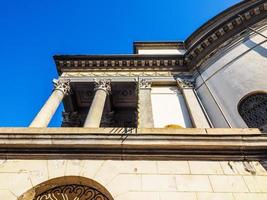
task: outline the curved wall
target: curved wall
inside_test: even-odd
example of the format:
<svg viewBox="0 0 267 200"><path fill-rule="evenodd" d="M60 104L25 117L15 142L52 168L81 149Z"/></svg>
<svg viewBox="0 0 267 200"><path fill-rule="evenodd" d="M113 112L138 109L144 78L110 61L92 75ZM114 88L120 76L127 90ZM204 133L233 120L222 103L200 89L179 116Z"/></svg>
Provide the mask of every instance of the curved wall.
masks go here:
<svg viewBox="0 0 267 200"><path fill-rule="evenodd" d="M250 93L258 91L263 91L267 92L267 41L265 37L255 33L245 33L243 36L233 43L222 49L215 55L210 58L201 66L196 79L196 90L212 122L215 127L247 127L247 126L239 114L237 107L241 98ZM260 33L267 36L267 30L261 27Z"/></svg>

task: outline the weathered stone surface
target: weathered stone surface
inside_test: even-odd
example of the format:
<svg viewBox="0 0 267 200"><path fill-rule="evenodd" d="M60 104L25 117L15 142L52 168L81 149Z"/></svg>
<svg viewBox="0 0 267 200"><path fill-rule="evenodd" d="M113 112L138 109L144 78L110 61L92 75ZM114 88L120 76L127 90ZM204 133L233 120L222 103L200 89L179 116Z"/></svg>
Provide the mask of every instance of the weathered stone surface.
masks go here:
<svg viewBox="0 0 267 200"><path fill-rule="evenodd" d="M142 190L145 191L176 191L177 189L175 178L175 176L169 175L142 175Z"/></svg>
<svg viewBox="0 0 267 200"><path fill-rule="evenodd" d="M234 193L235 200L266 200L267 198L267 194L265 193L261 193L263 194L259 193Z"/></svg>
<svg viewBox="0 0 267 200"><path fill-rule="evenodd" d="M231 194L233 193L197 193L197 199L200 200L235 200L233 195Z"/></svg>
<svg viewBox="0 0 267 200"><path fill-rule="evenodd" d="M190 170L189 168L188 161L157 161L158 171L159 174L190 174Z"/></svg>
<svg viewBox="0 0 267 200"><path fill-rule="evenodd" d="M210 184L208 176L200 175L176 175L175 178L176 178L177 190L180 191L184 191L195 192L199 191L206 192L211 192L212 190L211 184Z"/></svg>
<svg viewBox="0 0 267 200"><path fill-rule="evenodd" d="M267 176L243 176L243 178L245 182L248 187L250 192L267 192Z"/></svg>
<svg viewBox="0 0 267 200"><path fill-rule="evenodd" d="M3 200L17 200L17 198L13 193L8 190L6 190L0 189L0 199Z"/></svg>
<svg viewBox="0 0 267 200"><path fill-rule="evenodd" d="M210 183L211 181L212 187L214 192L249 192L249 191L242 177L240 176L227 176L213 175L209 175Z"/></svg>
<svg viewBox="0 0 267 200"><path fill-rule="evenodd" d="M198 175L205 174L223 174L223 172L219 162L213 161L204 161L200 162L196 161L189 161L190 171L191 169L191 174L200 174Z"/></svg>
<svg viewBox="0 0 267 200"><path fill-rule="evenodd" d="M181 200L179 199L184 200L197 200L196 194L192 192L193 193L189 192L160 192L160 200Z"/></svg>

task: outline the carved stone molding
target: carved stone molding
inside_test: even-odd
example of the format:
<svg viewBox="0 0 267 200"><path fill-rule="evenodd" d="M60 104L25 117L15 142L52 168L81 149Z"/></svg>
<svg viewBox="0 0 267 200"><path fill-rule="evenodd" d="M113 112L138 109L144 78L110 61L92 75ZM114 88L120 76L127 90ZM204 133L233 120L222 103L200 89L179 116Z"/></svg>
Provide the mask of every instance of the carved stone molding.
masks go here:
<svg viewBox="0 0 267 200"><path fill-rule="evenodd" d="M139 85L139 89L151 89L152 82L150 81L152 80L146 79L141 79L138 84Z"/></svg>
<svg viewBox="0 0 267 200"><path fill-rule="evenodd" d="M229 39L233 38L234 36L239 34L243 31L257 22L266 19L267 3L263 0L258 0L256 1L245 1L241 3L234 9L227 10L217 17L218 18L211 19L209 23L205 24L199 29L195 32L186 40L185 45L187 47L188 51L185 56L185 63L191 70L199 66L204 58L215 54L219 50L218 47Z"/></svg>
<svg viewBox="0 0 267 200"><path fill-rule="evenodd" d="M186 68L184 66L184 60L182 56L172 55L139 55L105 55L99 56L87 55L85 56L54 56L54 57L58 70L62 72L65 71L69 71L69 69L79 69L79 71L83 71L85 69L111 70L130 71L142 70L147 71L161 70L162 71L178 71L176 70L186 71Z"/></svg>
<svg viewBox="0 0 267 200"><path fill-rule="evenodd" d="M63 116L62 125L60 126L65 127L77 127L81 126L81 122L80 120L79 113L77 112L62 112L62 118Z"/></svg>
<svg viewBox="0 0 267 200"><path fill-rule="evenodd" d="M73 185L64 185L56 187L42 193L33 199L36 200L83 200L95 199L102 200L109 200L105 195L96 189L88 186L81 185L75 184L71 184Z"/></svg>
<svg viewBox="0 0 267 200"><path fill-rule="evenodd" d="M177 80L178 86L181 90L184 89L190 89L188 88L193 89L195 84L193 80L190 80L178 78L175 80Z"/></svg>
<svg viewBox="0 0 267 200"><path fill-rule="evenodd" d="M98 79L100 80L95 79L95 86L94 90L96 91L97 90L103 90L107 92L107 94L110 94L111 90L111 79Z"/></svg>
<svg viewBox="0 0 267 200"><path fill-rule="evenodd" d="M66 80L65 82L65 80L63 81L57 79L53 79L54 90L58 90L62 91L64 95L69 95L71 91L70 84L70 82Z"/></svg>

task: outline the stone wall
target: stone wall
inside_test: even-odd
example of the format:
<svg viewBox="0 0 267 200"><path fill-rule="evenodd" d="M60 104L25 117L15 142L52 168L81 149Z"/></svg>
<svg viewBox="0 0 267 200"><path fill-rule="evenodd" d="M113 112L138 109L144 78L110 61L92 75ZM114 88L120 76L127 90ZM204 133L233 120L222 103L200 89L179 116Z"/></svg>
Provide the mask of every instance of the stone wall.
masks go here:
<svg viewBox="0 0 267 200"><path fill-rule="evenodd" d="M115 200L133 200L137 199L156 200L168 200L172 199L195 200L262 200L267 200L267 173L260 163L256 162L247 163L230 161L163 161L124 161L102 160L0 160L0 199L7 200L14 200L33 187L43 182L56 177L69 176L80 176L92 179L104 186L111 194Z"/></svg>
<svg viewBox="0 0 267 200"><path fill-rule="evenodd" d="M212 122L215 127L241 127L246 128L247 126L239 114L237 109L239 101L245 96L254 92L267 92L267 81L266 77L267 71L266 64L267 50L266 52L267 44L267 40L263 36L254 33L250 35L246 33L236 41L221 49L218 54L214 55L203 64L200 71L201 75L196 78L196 90ZM267 35L266 26L264 29L258 30L262 35Z"/></svg>

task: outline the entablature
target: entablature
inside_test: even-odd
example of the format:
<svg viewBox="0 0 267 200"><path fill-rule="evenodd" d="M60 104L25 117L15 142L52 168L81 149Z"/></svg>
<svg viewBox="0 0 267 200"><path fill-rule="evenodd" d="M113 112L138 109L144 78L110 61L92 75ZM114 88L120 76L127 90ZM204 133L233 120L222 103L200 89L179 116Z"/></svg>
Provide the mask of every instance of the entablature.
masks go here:
<svg viewBox="0 0 267 200"><path fill-rule="evenodd" d="M92 71L90 72L99 71L158 71L188 71L187 67L184 64L184 60L182 56L178 55L77 55L73 56L69 55L55 55L54 58L57 68L59 74L66 72L85 72Z"/></svg>

